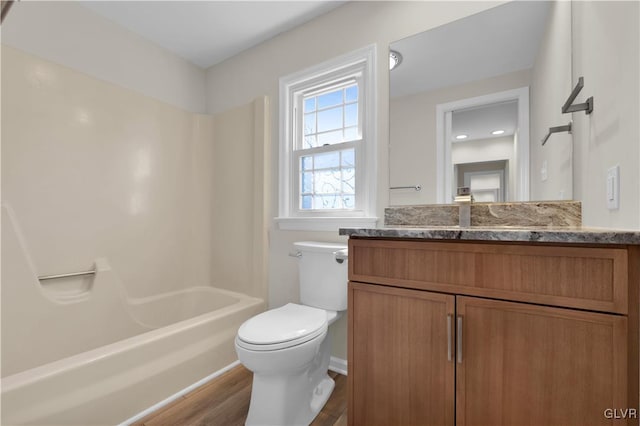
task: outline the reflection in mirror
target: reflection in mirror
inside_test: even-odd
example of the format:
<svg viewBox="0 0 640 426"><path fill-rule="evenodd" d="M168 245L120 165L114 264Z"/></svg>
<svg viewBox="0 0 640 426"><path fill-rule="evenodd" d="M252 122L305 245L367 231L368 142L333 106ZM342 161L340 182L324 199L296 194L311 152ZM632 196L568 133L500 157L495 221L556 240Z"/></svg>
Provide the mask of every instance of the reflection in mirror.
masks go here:
<svg viewBox="0 0 640 426"><path fill-rule="evenodd" d="M469 187L475 200L481 202L501 202L512 199L511 193L516 187L515 182L516 176L508 172L514 170L513 164L515 156L514 138L517 127L517 118L518 106L517 101L513 100L464 109L458 109L452 113L451 161L454 169L453 188L462 187Z"/></svg>
<svg viewBox="0 0 640 426"><path fill-rule="evenodd" d="M571 2L554 1L530 2L517 0L393 43L389 48L401 55L402 60L390 73L390 187L422 186L422 190L402 189L390 191L390 205L450 203L458 186L470 186L477 201L525 201L537 199L570 199L572 189L572 139L570 134L555 134L549 147L542 147L540 141L549 127L563 124L571 118L562 115L560 109L571 89Z"/></svg>

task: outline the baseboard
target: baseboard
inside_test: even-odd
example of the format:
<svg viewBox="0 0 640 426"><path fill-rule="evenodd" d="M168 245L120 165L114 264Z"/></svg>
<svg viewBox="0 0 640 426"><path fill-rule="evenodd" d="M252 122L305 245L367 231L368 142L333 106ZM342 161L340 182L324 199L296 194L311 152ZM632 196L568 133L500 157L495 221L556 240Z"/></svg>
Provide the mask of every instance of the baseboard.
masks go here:
<svg viewBox="0 0 640 426"><path fill-rule="evenodd" d="M232 363L198 381L163 400L141 412L117 425L120 426L127 426L143 418L153 412L161 408L186 394L210 381L235 367L241 363L238 359Z"/></svg>
<svg viewBox="0 0 640 426"><path fill-rule="evenodd" d="M343 359L331 356L330 360L329 369L330 370L336 372L340 374L347 375L347 361Z"/></svg>

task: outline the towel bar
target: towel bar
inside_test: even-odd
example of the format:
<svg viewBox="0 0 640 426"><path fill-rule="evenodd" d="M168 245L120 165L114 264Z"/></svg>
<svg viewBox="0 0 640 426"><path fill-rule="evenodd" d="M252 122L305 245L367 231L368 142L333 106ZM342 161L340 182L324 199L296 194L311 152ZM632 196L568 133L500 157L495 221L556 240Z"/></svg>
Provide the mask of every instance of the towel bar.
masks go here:
<svg viewBox="0 0 640 426"><path fill-rule="evenodd" d="M388 188L391 190L402 189L413 189L416 191L420 191L421 189L421 185L414 185L412 186L400 186L392 187Z"/></svg>
<svg viewBox="0 0 640 426"><path fill-rule="evenodd" d="M75 273L59 274L55 275L39 276L38 279L40 281L50 280L54 279L70 277L78 276L91 275L95 275L97 271L95 270L90 270L92 271L73 272Z"/></svg>

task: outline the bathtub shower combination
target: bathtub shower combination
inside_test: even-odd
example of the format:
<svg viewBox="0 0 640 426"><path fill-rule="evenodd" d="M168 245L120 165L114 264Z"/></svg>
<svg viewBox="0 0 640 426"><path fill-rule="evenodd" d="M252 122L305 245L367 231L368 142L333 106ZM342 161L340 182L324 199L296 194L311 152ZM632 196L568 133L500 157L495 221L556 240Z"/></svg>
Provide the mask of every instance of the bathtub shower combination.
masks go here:
<svg viewBox="0 0 640 426"><path fill-rule="evenodd" d="M205 96L194 71L204 79L204 74L179 59L72 2L22 2L13 6L10 18L2 23L2 180L1 419L2 425L101 425L125 423L146 410L237 362L233 341L242 322L265 310L268 275L268 236L270 204L271 109L266 95L215 113L203 112ZM45 275L86 272L91 274L41 280ZM92 52L75 49L78 40Z"/></svg>
<svg viewBox="0 0 640 426"><path fill-rule="evenodd" d="M233 342L238 328L245 320L264 310L263 300L238 293L211 287L195 287L145 298L133 299L126 295L124 287L106 259L95 259L95 275L39 281L12 213L6 205L2 207L3 282L21 282L21 286L3 286L2 303L2 424L60 425L118 424L231 363L236 359Z"/></svg>

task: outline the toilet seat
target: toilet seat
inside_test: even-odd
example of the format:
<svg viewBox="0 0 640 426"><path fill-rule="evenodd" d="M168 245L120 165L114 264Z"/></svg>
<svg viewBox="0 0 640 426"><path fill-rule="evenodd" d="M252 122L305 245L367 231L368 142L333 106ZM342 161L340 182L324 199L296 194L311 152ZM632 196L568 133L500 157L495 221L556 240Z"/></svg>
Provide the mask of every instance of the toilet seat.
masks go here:
<svg viewBox="0 0 640 426"><path fill-rule="evenodd" d="M328 328L327 311L307 306L290 303L284 306L264 312L246 321L240 328L237 335L237 341L238 345L250 350L263 351L268 351L287 348L304 343L326 333Z"/></svg>

